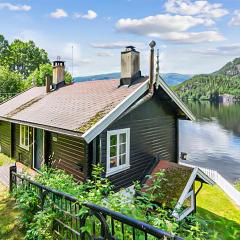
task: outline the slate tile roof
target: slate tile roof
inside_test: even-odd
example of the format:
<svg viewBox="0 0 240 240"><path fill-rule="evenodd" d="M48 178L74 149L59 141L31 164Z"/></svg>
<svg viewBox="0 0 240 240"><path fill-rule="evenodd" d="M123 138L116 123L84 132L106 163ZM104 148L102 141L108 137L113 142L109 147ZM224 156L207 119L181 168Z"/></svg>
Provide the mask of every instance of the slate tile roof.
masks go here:
<svg viewBox="0 0 240 240"><path fill-rule="evenodd" d="M0 117L37 124L59 128L73 131L84 132L113 109L145 82L148 79L143 77L130 86L123 86L119 87L119 80L102 80L77 83L65 86L55 91L49 93L45 93L45 87L34 87L19 95L0 105Z"/></svg>

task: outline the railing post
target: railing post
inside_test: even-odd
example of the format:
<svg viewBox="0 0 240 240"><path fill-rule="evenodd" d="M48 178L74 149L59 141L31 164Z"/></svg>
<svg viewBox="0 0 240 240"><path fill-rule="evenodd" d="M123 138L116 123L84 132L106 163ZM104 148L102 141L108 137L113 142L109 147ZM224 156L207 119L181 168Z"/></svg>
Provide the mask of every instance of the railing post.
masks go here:
<svg viewBox="0 0 240 240"><path fill-rule="evenodd" d="M16 185L16 176L12 174L14 173L12 172L17 173L17 168L14 164L14 166L10 166L9 171L9 191L12 192L13 190L13 184Z"/></svg>
<svg viewBox="0 0 240 240"><path fill-rule="evenodd" d="M44 206L45 200L47 193L47 191L43 190L42 191L40 195L41 203L41 207L40 205L42 211L43 209L44 211Z"/></svg>

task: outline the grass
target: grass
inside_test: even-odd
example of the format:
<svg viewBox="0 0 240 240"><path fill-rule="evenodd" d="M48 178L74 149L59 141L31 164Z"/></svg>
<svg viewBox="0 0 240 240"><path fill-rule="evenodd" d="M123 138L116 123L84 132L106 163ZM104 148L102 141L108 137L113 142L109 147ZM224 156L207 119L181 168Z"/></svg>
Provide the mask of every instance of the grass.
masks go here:
<svg viewBox="0 0 240 240"><path fill-rule="evenodd" d="M15 161L9 157L2 153L0 153L0 166L7 164L14 163Z"/></svg>
<svg viewBox="0 0 240 240"><path fill-rule="evenodd" d="M240 179L238 180L237 180L235 184L235 188L239 191L240 191Z"/></svg>
<svg viewBox="0 0 240 240"><path fill-rule="evenodd" d="M14 208L14 200L9 196L7 188L0 183L0 239L13 240L20 240L24 239L23 235L18 227L18 222L17 217L19 216L19 212L15 209Z"/></svg>
<svg viewBox="0 0 240 240"><path fill-rule="evenodd" d="M203 189L199 193L197 197L197 213L201 218L205 219L209 222L208 231L212 233L214 237L211 239L224 240L233 240L240 239L240 208L235 205L221 189L217 186L209 186L204 184ZM200 185L197 182L197 189Z"/></svg>

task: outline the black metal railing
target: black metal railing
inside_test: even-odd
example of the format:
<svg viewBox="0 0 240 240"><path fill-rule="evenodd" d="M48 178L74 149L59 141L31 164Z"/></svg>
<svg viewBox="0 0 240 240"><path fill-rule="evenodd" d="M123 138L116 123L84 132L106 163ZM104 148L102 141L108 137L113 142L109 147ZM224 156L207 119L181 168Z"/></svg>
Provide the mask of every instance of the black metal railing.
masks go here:
<svg viewBox="0 0 240 240"><path fill-rule="evenodd" d="M17 173L15 165L10 168L10 191L17 187L21 186L27 189L33 189L38 194L39 200L39 211L44 210L46 206L51 206L58 213L53 225L53 232L58 236L57 239L71 239L75 240L82 239L105 239L110 240L123 239L131 239L135 240L142 239L146 240L155 239L170 239L181 240L183 239L168 232L161 230L150 225L117 212L112 211L106 208L90 203L86 203L80 204L77 198L65 193L63 193L42 185L22 175ZM85 211L84 214L79 214L81 211Z"/></svg>

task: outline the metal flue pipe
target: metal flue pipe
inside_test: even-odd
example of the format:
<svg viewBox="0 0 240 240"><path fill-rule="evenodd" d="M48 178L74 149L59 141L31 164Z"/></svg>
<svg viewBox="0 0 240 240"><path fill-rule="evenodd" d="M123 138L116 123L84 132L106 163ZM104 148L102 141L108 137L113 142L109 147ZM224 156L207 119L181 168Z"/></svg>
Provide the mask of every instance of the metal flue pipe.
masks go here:
<svg viewBox="0 0 240 240"><path fill-rule="evenodd" d="M149 82L149 88L151 92L153 89L154 73L154 47L156 46L156 42L155 41L151 41L149 45L151 49L150 50L150 67Z"/></svg>

